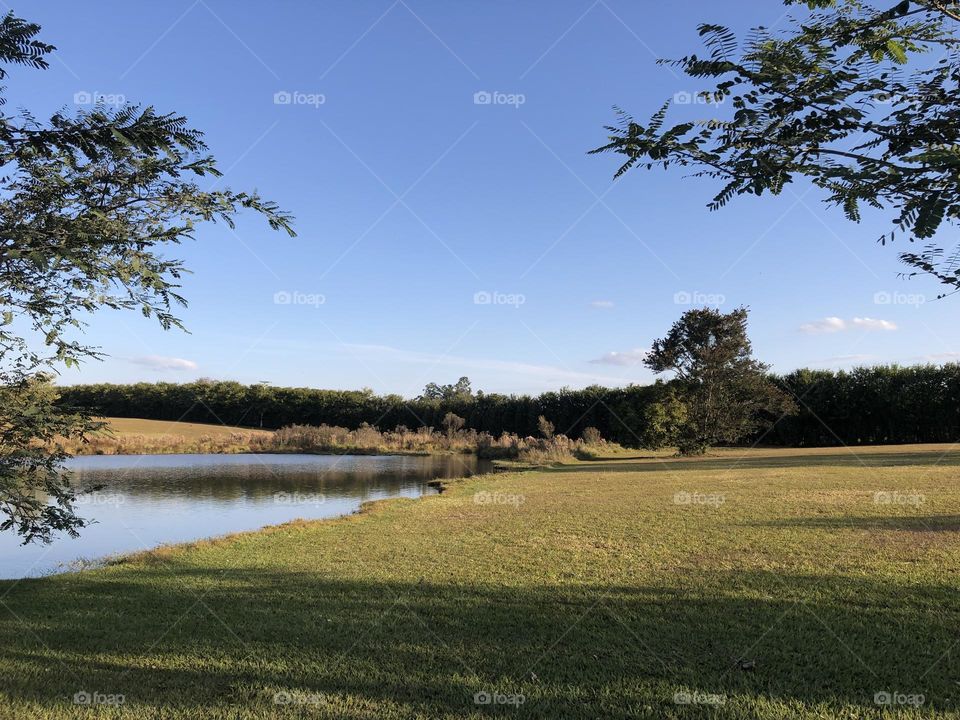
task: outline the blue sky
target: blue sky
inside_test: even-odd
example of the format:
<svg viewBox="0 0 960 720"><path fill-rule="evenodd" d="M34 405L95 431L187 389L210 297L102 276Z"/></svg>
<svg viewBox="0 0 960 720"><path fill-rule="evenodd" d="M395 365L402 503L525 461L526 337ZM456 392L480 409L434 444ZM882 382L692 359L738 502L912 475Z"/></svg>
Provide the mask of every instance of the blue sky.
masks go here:
<svg viewBox="0 0 960 720"><path fill-rule="evenodd" d="M176 0L159 3L57 1L12 8L43 27L42 39L59 46L49 71L14 70L7 84L10 103L42 115L83 104L94 94L182 113L203 131L225 174L222 185L260 191L296 215L297 239L271 232L257 215L243 216L236 230L210 225L176 252L193 272L182 288L191 305L180 314L191 333L165 332L135 313L104 313L94 318L88 338L111 357L63 374L62 383L207 378L416 394L428 381L451 382L465 374L486 391L522 392L653 380L637 359L690 304L749 305L755 353L778 370L888 362L940 362L960 356L955 300L933 302L938 287L925 279L903 281L895 251L874 241L889 225L879 212L855 226L821 203L820 192L798 183L779 198L741 198L716 214L705 209L714 187L678 172L635 171L613 182L618 157L585 154L603 142L614 104L645 118L667 99L702 89L654 60L699 51L696 23L782 26L784 7L776 2L654 4L613 0L518 3L507 0L357 0L315 3ZM673 117L706 117L712 108L678 102Z"/></svg>

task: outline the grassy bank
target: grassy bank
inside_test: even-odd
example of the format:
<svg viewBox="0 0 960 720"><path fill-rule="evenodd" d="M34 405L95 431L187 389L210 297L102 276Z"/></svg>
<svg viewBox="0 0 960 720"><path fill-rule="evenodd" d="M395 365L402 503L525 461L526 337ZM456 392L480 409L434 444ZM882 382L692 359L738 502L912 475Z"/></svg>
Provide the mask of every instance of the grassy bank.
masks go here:
<svg viewBox="0 0 960 720"><path fill-rule="evenodd" d="M213 542L163 549L93 572L0 584L0 717L255 718L481 718L804 718L955 717L960 698L957 635L960 619L960 454L942 447L899 447L855 450L732 452L698 461L627 457L566 465L548 471L477 477L453 484L440 496L375 504L362 515L326 522L296 523ZM106 702L123 695L123 706L73 704L80 691ZM883 692L901 704L883 707Z"/></svg>

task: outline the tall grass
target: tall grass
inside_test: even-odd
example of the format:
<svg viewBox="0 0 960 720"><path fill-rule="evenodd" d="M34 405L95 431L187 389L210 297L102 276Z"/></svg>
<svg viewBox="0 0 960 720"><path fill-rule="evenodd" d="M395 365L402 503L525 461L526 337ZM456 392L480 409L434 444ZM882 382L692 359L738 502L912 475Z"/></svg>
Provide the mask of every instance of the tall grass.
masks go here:
<svg viewBox="0 0 960 720"><path fill-rule="evenodd" d="M238 430L233 432L194 436L172 434L100 433L91 436L84 441L70 440L61 443L68 453L80 455L96 455L195 453L227 454L231 453L410 454L477 454L480 458L508 460L537 465L591 458L612 447L594 432L577 441L560 434L547 438L522 437L508 432L497 436L473 430L462 430L441 432L428 427L383 431L366 424L353 430L344 427L325 425L316 426L292 425L270 433Z"/></svg>
<svg viewBox="0 0 960 720"><path fill-rule="evenodd" d="M251 444L251 452L283 452L377 454L392 453L415 454L452 453L471 453L475 451L480 435L472 430L444 433L425 427L414 430L400 427L395 431L381 431L375 427L365 424L354 430L343 427L326 425L315 426L293 425L280 429L269 435L257 437Z"/></svg>
<svg viewBox="0 0 960 720"><path fill-rule="evenodd" d="M89 436L82 441L76 439L62 440L58 443L69 453L75 455L180 454L192 453L203 454L226 454L252 452L252 445L255 439L263 436L263 433L240 431L235 431L228 434L224 433L194 436L175 434L97 433Z"/></svg>

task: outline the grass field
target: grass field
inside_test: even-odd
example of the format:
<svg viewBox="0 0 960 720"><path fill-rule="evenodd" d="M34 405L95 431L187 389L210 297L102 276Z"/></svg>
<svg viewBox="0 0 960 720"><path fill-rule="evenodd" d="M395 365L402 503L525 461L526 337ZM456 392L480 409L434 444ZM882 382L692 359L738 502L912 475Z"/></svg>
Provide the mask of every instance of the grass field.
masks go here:
<svg viewBox="0 0 960 720"><path fill-rule="evenodd" d="M159 435L180 436L190 440L195 440L205 436L224 437L239 432L250 432L267 434L271 431L264 431L213 424L182 422L126 418L104 418L109 424L110 431L117 435L132 435L155 436Z"/></svg>
<svg viewBox="0 0 960 720"><path fill-rule="evenodd" d="M536 472L484 476L454 483L440 496L370 505L364 514L338 520L302 523L140 555L101 570L0 584L0 717L251 718L767 718L956 718L960 694L960 452L928 446L843 450L725 452L705 460L675 461L627 455Z"/></svg>
<svg viewBox="0 0 960 720"><path fill-rule="evenodd" d="M272 431L211 424L108 417L103 419L108 423L106 429L90 434L84 443L73 439L61 442L70 453L80 455L103 454L225 453L250 452L254 443L258 440L268 439L273 435Z"/></svg>

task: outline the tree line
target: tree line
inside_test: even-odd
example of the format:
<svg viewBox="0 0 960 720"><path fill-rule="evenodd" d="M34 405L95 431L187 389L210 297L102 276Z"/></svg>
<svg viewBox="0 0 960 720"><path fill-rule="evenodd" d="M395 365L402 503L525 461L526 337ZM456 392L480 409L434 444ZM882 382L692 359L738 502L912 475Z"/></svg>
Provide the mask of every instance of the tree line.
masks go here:
<svg viewBox="0 0 960 720"><path fill-rule="evenodd" d="M540 416L554 425L556 433L578 438L589 426L599 430L603 438L630 447L642 447L648 434L652 408L674 389L674 381L615 388L592 386L579 390L564 389L535 396L473 392L405 399L398 395L377 395L368 390L348 391L250 385L227 381L200 381L186 384L158 383L76 385L59 388L63 407L80 407L105 416L212 423L274 429L294 424L335 425L354 429L366 424L385 430L425 427L441 428L448 412L464 419L466 428L498 435L505 432L538 437ZM927 442L952 442L960 439L960 364L875 367L842 371L801 369L784 375L769 375L771 381L795 402L794 412L755 432L746 440L766 445L815 446Z"/></svg>

